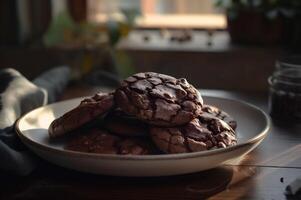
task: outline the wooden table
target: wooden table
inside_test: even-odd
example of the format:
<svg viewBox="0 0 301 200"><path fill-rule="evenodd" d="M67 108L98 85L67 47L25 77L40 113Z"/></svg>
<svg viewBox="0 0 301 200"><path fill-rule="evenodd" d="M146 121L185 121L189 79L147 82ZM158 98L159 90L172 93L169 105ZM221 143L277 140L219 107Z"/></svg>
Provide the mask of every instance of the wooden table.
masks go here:
<svg viewBox="0 0 301 200"><path fill-rule="evenodd" d="M300 126L287 125L283 124L281 125L273 123L270 133L260 146L246 156L242 162L236 165L229 165L206 171L192 174L168 177L142 178L131 178L104 176L87 174L65 169L45 162L41 160L36 170L30 175L25 177L21 177L0 173L0 199L62 199L149 199L202 199L206 198L219 200L230 199L286 199L284 193L286 186L298 177L301 177L301 130ZM251 94L211 90L202 90L202 94L245 100L256 105L267 112L267 95L255 93ZM64 95L63 99L92 94L98 89L84 86L75 86L68 89Z"/></svg>

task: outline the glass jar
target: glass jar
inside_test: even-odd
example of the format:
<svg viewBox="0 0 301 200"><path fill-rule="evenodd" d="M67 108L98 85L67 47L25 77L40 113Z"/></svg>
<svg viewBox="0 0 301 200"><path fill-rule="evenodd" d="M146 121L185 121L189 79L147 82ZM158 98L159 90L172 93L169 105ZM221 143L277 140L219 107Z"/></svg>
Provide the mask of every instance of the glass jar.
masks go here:
<svg viewBox="0 0 301 200"><path fill-rule="evenodd" d="M301 123L301 65L292 66L286 67L282 65L276 66L276 70L273 75L269 77L268 81L270 86L269 93L269 108L270 114L274 119L291 122Z"/></svg>

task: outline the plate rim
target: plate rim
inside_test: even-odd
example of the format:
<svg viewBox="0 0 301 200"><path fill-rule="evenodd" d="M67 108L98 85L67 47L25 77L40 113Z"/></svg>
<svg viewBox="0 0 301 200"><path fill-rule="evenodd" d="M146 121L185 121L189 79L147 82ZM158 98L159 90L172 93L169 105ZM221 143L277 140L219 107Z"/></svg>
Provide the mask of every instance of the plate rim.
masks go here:
<svg viewBox="0 0 301 200"><path fill-rule="evenodd" d="M210 156L223 153L227 153L253 144L258 142L266 137L270 129L271 125L271 119L263 110L256 106L252 104L245 101L231 98L224 97L220 97L208 95L203 95L206 99L206 97L218 99L234 101L240 104L244 104L260 112L264 116L266 123L264 129L254 137L251 138L245 142L228 147L204 151L175 154L151 155L116 155L108 154L90 153L74 151L63 149L57 149L50 146L41 144L36 142L25 136L22 132L19 127L20 123L27 115L36 110L48 106L52 106L52 105L83 98L86 96L74 98L45 105L37 108L26 113L16 121L15 130L18 136L21 140L26 146L30 145L46 151L52 151L53 153L57 153L79 157L92 158L98 158L112 160L133 160L137 161L154 160L176 160Z"/></svg>

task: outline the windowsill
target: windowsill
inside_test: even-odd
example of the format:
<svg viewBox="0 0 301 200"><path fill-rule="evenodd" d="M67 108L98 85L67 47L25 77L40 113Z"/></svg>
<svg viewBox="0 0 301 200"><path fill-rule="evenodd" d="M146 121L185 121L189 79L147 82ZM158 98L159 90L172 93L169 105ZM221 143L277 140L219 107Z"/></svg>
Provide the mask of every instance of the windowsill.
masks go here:
<svg viewBox="0 0 301 200"><path fill-rule="evenodd" d="M173 32L182 32L178 30L169 30L169 33L161 33L167 31L163 29L157 29L147 30L135 29L130 32L128 36L122 39L118 42L117 49L121 50L138 51L146 51L169 52L223 52L238 51L249 50L253 51L276 50L282 49L278 46L268 46L246 45L236 45L231 43L230 34L226 31L210 31L194 30L190 31L191 36L191 40L179 42L180 41L171 41L169 34ZM211 33L211 36L208 34ZM149 38L146 40L145 38Z"/></svg>
<svg viewBox="0 0 301 200"><path fill-rule="evenodd" d="M154 51L174 51L197 52L215 52L226 51L233 48L230 43L229 33L225 31L218 31L214 32L210 39L207 31L192 31L191 36L192 36L191 40L183 42L176 41L172 41L166 36L162 36L159 30L132 30L127 37L122 39L119 43L117 47L118 49L131 50ZM145 41L144 37L148 37L148 41ZM211 42L211 46L207 44Z"/></svg>

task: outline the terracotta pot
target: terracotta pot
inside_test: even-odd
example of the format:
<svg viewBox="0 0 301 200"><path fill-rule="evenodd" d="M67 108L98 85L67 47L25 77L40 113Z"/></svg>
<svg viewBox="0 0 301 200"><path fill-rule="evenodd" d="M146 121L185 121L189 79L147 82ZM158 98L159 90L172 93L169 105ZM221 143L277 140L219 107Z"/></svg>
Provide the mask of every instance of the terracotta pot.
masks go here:
<svg viewBox="0 0 301 200"><path fill-rule="evenodd" d="M280 16L274 19L269 19L265 17L264 13L260 12L252 11L239 11L236 17L232 18L227 15L228 26L228 30L230 34L231 39L233 43L242 44L251 44L268 45L272 45L281 43L284 29L283 26L283 20Z"/></svg>

